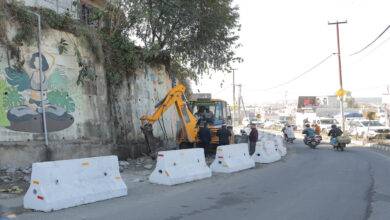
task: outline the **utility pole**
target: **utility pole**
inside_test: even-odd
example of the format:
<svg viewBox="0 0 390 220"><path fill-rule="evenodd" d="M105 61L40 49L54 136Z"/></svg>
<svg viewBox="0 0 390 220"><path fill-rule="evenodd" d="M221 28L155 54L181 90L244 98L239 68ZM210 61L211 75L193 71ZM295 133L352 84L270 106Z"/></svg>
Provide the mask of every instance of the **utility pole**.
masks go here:
<svg viewBox="0 0 390 220"><path fill-rule="evenodd" d="M328 25L336 25L337 40L338 54L339 72L339 77L340 89L343 89L342 74L341 61L340 48L339 31L339 24L346 24L347 22L348 21L344 21L342 22L337 21L332 23L328 22ZM340 108L342 120L342 128L343 134L345 131L345 120L344 111L343 100L343 96L341 96L340 99Z"/></svg>
<svg viewBox="0 0 390 220"><path fill-rule="evenodd" d="M239 87L239 91L238 104L238 118L237 116L238 120L238 124L241 124L241 98L242 100L241 93L241 88L242 84L240 84L236 85Z"/></svg>
<svg viewBox="0 0 390 220"><path fill-rule="evenodd" d="M233 69L233 127L237 126L236 121L236 105L235 90L235 69Z"/></svg>

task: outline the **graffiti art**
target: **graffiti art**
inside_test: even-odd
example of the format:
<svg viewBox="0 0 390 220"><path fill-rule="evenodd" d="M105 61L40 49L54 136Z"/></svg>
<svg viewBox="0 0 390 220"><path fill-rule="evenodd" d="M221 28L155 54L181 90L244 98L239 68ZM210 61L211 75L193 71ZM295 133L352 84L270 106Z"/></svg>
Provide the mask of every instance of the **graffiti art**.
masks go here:
<svg viewBox="0 0 390 220"><path fill-rule="evenodd" d="M42 55L42 72L43 76L42 83L40 82L39 61L39 57L38 53L28 54L24 57L26 61L22 68L11 66L5 68L6 80L0 80L0 126L6 127L15 131L38 133L43 133L42 113L44 108L47 121L47 129L49 132L54 131L59 131L67 128L73 124L74 118L70 113L75 111L75 104L72 98L68 96L67 87L67 77L65 73L59 69L55 67L55 57L49 53L45 52ZM41 96L41 89L43 92Z"/></svg>

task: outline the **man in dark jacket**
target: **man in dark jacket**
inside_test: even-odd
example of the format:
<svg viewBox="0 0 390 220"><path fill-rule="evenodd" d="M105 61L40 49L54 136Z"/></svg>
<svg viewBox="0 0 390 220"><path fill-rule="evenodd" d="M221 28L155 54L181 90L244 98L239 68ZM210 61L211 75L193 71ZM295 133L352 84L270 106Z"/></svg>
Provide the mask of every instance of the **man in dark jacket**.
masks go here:
<svg viewBox="0 0 390 220"><path fill-rule="evenodd" d="M226 128L226 124L223 124L221 129L218 130L216 135L219 137L219 145L229 145L230 141L229 142L229 138L231 135L231 131Z"/></svg>
<svg viewBox="0 0 390 220"><path fill-rule="evenodd" d="M249 135L249 154L252 155L254 154L257 140L258 140L258 132L255 125L253 124L251 124L251 131Z"/></svg>
<svg viewBox="0 0 390 220"><path fill-rule="evenodd" d="M335 148L337 144L337 137L342 135L343 133L341 129L337 128L337 126L332 124L331 129L328 134L328 136L331 136L331 140L330 144L334 146L332 147Z"/></svg>
<svg viewBox="0 0 390 220"><path fill-rule="evenodd" d="M209 128L207 127L207 123L204 123L202 127L201 125L198 132L198 136L200 140L201 144L204 149L204 153L206 157L206 155L208 151L211 140L211 132Z"/></svg>

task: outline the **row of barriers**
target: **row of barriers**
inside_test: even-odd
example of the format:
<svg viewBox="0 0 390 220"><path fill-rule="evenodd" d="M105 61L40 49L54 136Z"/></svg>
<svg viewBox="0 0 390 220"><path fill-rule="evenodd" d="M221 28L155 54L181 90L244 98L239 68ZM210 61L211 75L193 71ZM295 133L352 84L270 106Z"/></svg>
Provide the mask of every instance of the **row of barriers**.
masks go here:
<svg viewBox="0 0 390 220"><path fill-rule="evenodd" d="M118 159L116 155L90 158L34 163L32 167L31 184L24 198L24 208L47 212L127 195L127 187L120 176ZM216 153L215 159L209 168L206 162L203 148L197 148L181 150L162 151L158 153L157 162L155 169L149 177L149 181L153 183L167 185L173 185L211 177L213 172L230 173L252 168L258 163L271 163L281 159L281 157L286 155L287 150L282 137L273 134L260 131L255 153L250 156L247 143L218 146Z"/></svg>
<svg viewBox="0 0 390 220"><path fill-rule="evenodd" d="M271 163L279 160L287 154L287 149L282 136L262 131L259 131L259 140L256 145L255 153L251 156L249 152L248 144L246 143L218 146L215 157L215 159L209 167L207 166L204 155L203 149L199 148L191 149L165 151L159 152L156 167L150 176L149 181L153 183L167 185L173 185L211 177L213 172L222 173L231 173L247 169L253 168L256 163Z"/></svg>

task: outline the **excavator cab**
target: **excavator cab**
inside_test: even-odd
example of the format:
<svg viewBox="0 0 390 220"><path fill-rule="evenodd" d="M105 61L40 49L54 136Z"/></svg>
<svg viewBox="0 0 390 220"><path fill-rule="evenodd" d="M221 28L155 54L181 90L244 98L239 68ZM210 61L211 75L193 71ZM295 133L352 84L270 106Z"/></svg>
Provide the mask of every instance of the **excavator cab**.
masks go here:
<svg viewBox="0 0 390 220"><path fill-rule="evenodd" d="M191 113L198 119L196 128L198 129L200 124L207 123L211 131L212 137L211 144L219 144L219 139L216 135L217 131L221 128L223 124L226 124L228 129L232 130L232 120L230 108L227 103L227 102L220 99L211 99L211 93L209 98L193 98L188 101L187 105ZM179 138L179 142L181 143L185 142L182 131ZM196 142L200 141L197 137ZM232 143L232 140L229 141Z"/></svg>

